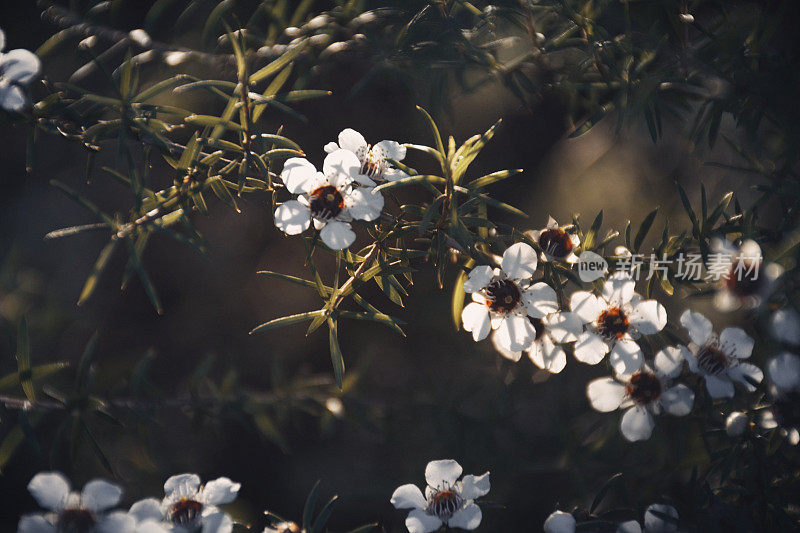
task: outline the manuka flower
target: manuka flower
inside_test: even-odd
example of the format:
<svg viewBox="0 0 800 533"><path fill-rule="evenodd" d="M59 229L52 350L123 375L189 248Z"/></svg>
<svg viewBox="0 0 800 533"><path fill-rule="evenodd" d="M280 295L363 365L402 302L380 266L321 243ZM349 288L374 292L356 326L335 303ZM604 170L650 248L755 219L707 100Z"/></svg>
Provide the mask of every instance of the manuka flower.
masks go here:
<svg viewBox="0 0 800 533"><path fill-rule="evenodd" d="M167 526L174 533L194 533L202 530L202 533L230 533L233 528L233 521L228 514L218 509L218 505L230 503L236 499L240 486L224 476L202 485L198 475L187 473L170 477L164 484L165 498L161 501L150 498L138 502L131 507L130 513L141 524L150 522Z"/></svg>
<svg viewBox="0 0 800 533"><path fill-rule="evenodd" d="M775 263L764 263L759 245L754 240L744 240L738 248L726 240L716 239L711 243L712 253L709 257L709 265L717 264L729 271L721 278L714 300L715 306L722 311L732 311L738 309L752 309L758 307L767 300L777 279L784 272L781 266Z"/></svg>
<svg viewBox="0 0 800 533"><path fill-rule="evenodd" d="M527 349L537 336L536 328L531 319L540 319L558 310L557 304L542 298L551 288L544 283L530 284L530 279L537 267L536 251L525 243L516 243L508 248L502 256L501 266L498 270L484 264L473 268L463 286L465 292L472 294L472 301L462 310L462 319L465 330L472 332L475 341L484 340L492 329L496 330L496 340L504 349L516 352Z"/></svg>
<svg viewBox="0 0 800 533"><path fill-rule="evenodd" d="M780 428L781 432L793 446L800 443L800 356L790 352L782 352L768 361L766 369L771 385L770 390L772 401L771 405L763 414L761 420L761 426L768 429Z"/></svg>
<svg viewBox="0 0 800 533"><path fill-rule="evenodd" d="M284 202L275 211L275 225L287 235L296 235L308 229L312 220L326 246L334 250L341 250L350 246L355 240L355 234L349 224L354 219L373 221L380 217L385 202L382 195L373 190L374 182L360 173L360 163L354 154L345 150L338 150L326 156L323 166L323 172L318 172L312 163L303 158L291 158L286 161L280 178L290 193L301 195L295 199Z"/></svg>
<svg viewBox="0 0 800 533"><path fill-rule="evenodd" d="M379 182L398 180L407 177L406 173L392 166L388 160L391 159L399 162L406 157L406 147L396 141L384 140L379 142L373 146L368 144L362 134L352 129L348 128L341 131L338 136L338 143L330 142L325 147L325 152L332 153L340 149L354 153L358 157L360 164L360 172Z"/></svg>
<svg viewBox="0 0 800 533"><path fill-rule="evenodd" d="M574 252L580 245L580 239L576 234L567 232L565 227L559 226L556 220L551 216L548 220L547 226L540 230L531 230L526 233L537 243L542 251L541 258L544 261L552 261L557 260L569 263L575 263L579 260Z"/></svg>
<svg viewBox="0 0 800 533"><path fill-rule="evenodd" d="M101 479L89 480L80 493L72 492L70 484L66 477L57 472L43 472L34 476L28 485L28 490L40 506L48 511L46 513L30 514L21 517L18 526L18 533L117 533L134 530L135 521L124 513L107 513L107 511L119 503L123 490L117 485Z"/></svg>
<svg viewBox="0 0 800 533"><path fill-rule="evenodd" d="M427 484L424 497L421 490L414 484L408 484L401 486L394 491L390 501L396 509L412 509L404 523L410 533L429 533L437 530L444 524L451 528L471 530L479 527L482 517L481 510L474 500L487 494L490 490L489 471L480 476L468 475L459 480L463 470L456 460L437 460L428 463L425 474Z"/></svg>
<svg viewBox="0 0 800 533"><path fill-rule="evenodd" d="M640 368L643 362L643 355L635 339L642 335L653 335L662 330L667 321L666 311L660 303L654 300L645 300L634 292L635 282L628 272L616 272L607 278L600 297L586 291L578 291L572 294L570 300L571 311L577 315L586 325L586 330L580 334L575 346L575 356L579 361L592 365L597 364L610 352L609 361L617 374L630 374Z"/></svg>
<svg viewBox="0 0 800 533"><path fill-rule="evenodd" d="M583 329L583 325L579 317L573 313L556 311L548 314L541 318L528 317L535 330L535 338L528 347L523 350L537 367L553 373L560 373L566 367L566 354L561 344L576 341ZM543 283L538 283L533 286L538 288L537 301L537 308L544 310L553 309L558 310L558 301L556 293L550 286ZM522 355L522 351L512 351L505 348L499 343L499 336L495 333L491 338L493 345L500 354L513 361L519 361Z"/></svg>
<svg viewBox="0 0 800 533"><path fill-rule="evenodd" d="M712 398L734 397L734 382L741 382L749 392L756 389L750 380L759 383L763 378L763 372L755 365L742 361L750 357L755 341L741 329L734 327L725 328L718 337L713 331L713 327L710 321L700 313L687 310L680 316L680 323L687 331L691 340L688 348L682 347L683 354L688 363L691 371L704 376L707 389Z"/></svg>
<svg viewBox="0 0 800 533"><path fill-rule="evenodd" d="M8 111L20 112L27 104L27 99L21 87L29 84L40 71L40 59L30 51L22 49L16 49L5 53L1 53L5 46L5 33L0 29L0 107Z"/></svg>
<svg viewBox="0 0 800 533"><path fill-rule="evenodd" d="M621 420L620 428L623 435L629 441L645 440L650 437L655 424L653 417L663 411L675 416L684 416L690 413L693 405L694 395L693 391L683 384L672 385L671 381L680 374L683 361L680 348L669 347L657 352L654 361L654 369L646 365L630 375L595 379L587 385L587 395L593 408L602 412L609 412L618 409L627 409Z"/></svg>

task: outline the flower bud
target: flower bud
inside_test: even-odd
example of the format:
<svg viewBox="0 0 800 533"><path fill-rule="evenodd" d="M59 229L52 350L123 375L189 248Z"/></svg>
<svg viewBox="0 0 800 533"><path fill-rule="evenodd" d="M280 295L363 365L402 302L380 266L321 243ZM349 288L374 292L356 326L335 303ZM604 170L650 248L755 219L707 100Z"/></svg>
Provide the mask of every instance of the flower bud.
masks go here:
<svg viewBox="0 0 800 533"><path fill-rule="evenodd" d="M551 514L549 516L544 523L543 528L545 533L574 533L576 528L576 521L572 514L557 510Z"/></svg>
<svg viewBox="0 0 800 533"><path fill-rule="evenodd" d="M733 437L737 437L743 434L748 423L747 415L739 411L735 411L730 413L726 420L725 426L728 436Z"/></svg>

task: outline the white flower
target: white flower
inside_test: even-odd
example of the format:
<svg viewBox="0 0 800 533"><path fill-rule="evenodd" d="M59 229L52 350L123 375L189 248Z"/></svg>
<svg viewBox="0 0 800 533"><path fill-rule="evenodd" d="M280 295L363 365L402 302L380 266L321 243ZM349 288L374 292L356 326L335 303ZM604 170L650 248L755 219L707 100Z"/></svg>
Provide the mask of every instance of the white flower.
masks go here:
<svg viewBox="0 0 800 533"><path fill-rule="evenodd" d="M165 526L173 533L192 533L202 528L202 533L230 533L233 528L233 521L228 514L220 510L217 506L230 503L235 500L240 489L240 484L232 482L228 477L221 477L201 485L201 480L196 474L186 473L170 477L164 484L165 498L161 501L151 498L137 502L131 508L129 514L135 517L139 524L153 523Z"/></svg>
<svg viewBox="0 0 800 533"><path fill-rule="evenodd" d="M482 517L481 510L474 500L487 494L490 489L489 471L480 476L468 475L459 481L463 468L454 460L438 460L429 462L425 470L426 483L425 496L416 485L407 484L397 488L389 501L398 509L412 509L404 523L410 533L429 533L437 530L444 524L451 528L471 530L479 527Z"/></svg>
<svg viewBox="0 0 800 533"><path fill-rule="evenodd" d="M576 263L578 259L574 252L580 245L580 239L576 234L567 232L564 227L559 226L556 220L550 216L546 227L540 230L531 230L526 233L537 243L542 251L541 258L544 261L552 261L557 260L564 261L568 263Z"/></svg>
<svg viewBox="0 0 800 533"><path fill-rule="evenodd" d="M664 504L651 504L645 512L644 521L645 525L643 529L637 521L633 520L621 523L617 529L617 533L648 533L672 533L677 531L677 526L678 512L674 507ZM675 520L670 520L659 515L669 516Z"/></svg>
<svg viewBox="0 0 800 533"><path fill-rule="evenodd" d="M609 361L617 374L631 374L640 368L643 363L643 355L638 345L634 340L641 335L652 335L662 330L667 321L666 309L656 300L645 300L634 292L635 282L628 272L615 272L606 280L600 297L586 291L577 291L570 296L570 308L587 326L586 331L580 334L575 346L575 356L579 361L592 365L599 363L610 352Z"/></svg>
<svg viewBox="0 0 800 533"><path fill-rule="evenodd" d="M574 533L576 529L576 521L572 514L558 510L556 510L548 516L544 523L543 527L544 533Z"/></svg>
<svg viewBox="0 0 800 533"><path fill-rule="evenodd" d="M730 437L737 437L743 435L748 423L748 416L744 413L739 411L735 411L730 413L726 419L725 426L726 433Z"/></svg>
<svg viewBox="0 0 800 533"><path fill-rule="evenodd" d="M528 347L521 351L511 351L502 346L496 333L492 335L491 340L496 350L505 357L515 362L520 360L523 350L536 366L551 373L559 373L566 367L566 354L561 344L576 341L583 328L581 320L574 313L557 311L548 314L541 318L528 317L535 330L535 337ZM532 287L538 290L536 302L538 308L543 310L558 309L558 301L556 293L550 286L543 283L537 283Z"/></svg>
<svg viewBox="0 0 800 533"><path fill-rule="evenodd" d="M752 309L758 307L767 300L776 280L784 272L781 266L775 263L764 264L760 247L754 240L744 240L738 248L728 241L721 239L716 239L711 242L712 253L709 257L709 264L715 263L730 267L729 272L722 278L714 298L715 306L722 311L732 311L738 309Z"/></svg>
<svg viewBox="0 0 800 533"><path fill-rule="evenodd" d="M296 199L284 202L275 211L275 225L287 235L296 235L308 229L312 220L326 246L334 250L341 250L350 246L355 240L355 234L348 223L354 219L373 221L380 217L385 202L382 195L373 191L375 183L359 173L360 165L355 155L345 150L338 150L326 156L323 166L323 172L318 172L312 163L303 158L291 158L286 161L280 177L290 193L301 195Z"/></svg>
<svg viewBox="0 0 800 533"><path fill-rule="evenodd" d="M44 513L30 514L21 517L18 526L18 533L55 533L65 531L108 533L119 533L127 531L134 531L135 521L124 513L114 513L106 514L108 510L118 504L122 496L122 488L117 485L101 479L95 479L88 482L80 493L72 491L69 481L63 474L56 472L43 472L34 476L28 485L28 490L40 506L49 512Z"/></svg>
<svg viewBox="0 0 800 533"><path fill-rule="evenodd" d="M680 348L668 347L656 353L653 370L647 365L630 375L619 375L615 378L601 378L594 380L587 385L587 395L593 408L602 412L609 412L618 409L626 409L621 421L620 428L623 435L629 441L645 440L650 437L655 424L653 416L663 411L675 416L684 416L690 413L693 405L694 397L693 391L683 384L671 385L671 381L680 374L683 361Z"/></svg>
<svg viewBox="0 0 800 533"><path fill-rule="evenodd" d="M750 381L761 382L764 373L755 365L742 361L750 357L755 341L740 328L730 327L723 330L719 336L714 333L712 323L700 313L687 310L680 316L680 322L687 331L691 340L688 348L682 347L683 354L688 363L691 371L704 376L707 389L712 398L734 397L734 381L743 384L748 391L754 391L755 387Z"/></svg>
<svg viewBox="0 0 800 533"><path fill-rule="evenodd" d="M339 149L346 150L356 155L360 163L360 172L379 182L394 181L407 177L406 173L392 166L388 160L402 161L406 155L406 147L395 141L383 140L372 146L368 144L362 134L352 129L348 128L341 131L338 136L338 143L330 142L324 148L326 152L332 153Z"/></svg>
<svg viewBox="0 0 800 533"><path fill-rule="evenodd" d="M21 87L30 83L40 70L40 60L34 53L23 49L15 49L3 54L2 51L5 47L5 33L0 29L0 107L8 111L21 111L27 103L27 99Z"/></svg>
<svg viewBox="0 0 800 533"><path fill-rule="evenodd" d="M800 315L794 308L786 307L775 311L770 318L770 327L772 335L776 340L793 345L800 345Z"/></svg>
<svg viewBox="0 0 800 533"><path fill-rule="evenodd" d="M486 264L473 268L463 286L465 292L472 294L472 301L462 310L462 319L465 330L472 332L475 342L485 339L491 330L496 330L496 340L504 349L516 352L527 349L536 338L536 329L530 318L542 318L559 310L557 303L550 300L548 295L552 289L544 283L530 284L530 279L537 267L537 258L535 250L525 243L516 243L508 248L503 255L500 269L493 269Z"/></svg>

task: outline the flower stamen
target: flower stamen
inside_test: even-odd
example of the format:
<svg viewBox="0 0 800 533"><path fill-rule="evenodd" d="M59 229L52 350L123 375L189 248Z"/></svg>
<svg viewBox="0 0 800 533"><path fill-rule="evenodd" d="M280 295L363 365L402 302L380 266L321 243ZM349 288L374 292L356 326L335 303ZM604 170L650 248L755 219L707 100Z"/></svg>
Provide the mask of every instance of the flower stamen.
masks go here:
<svg viewBox="0 0 800 533"><path fill-rule="evenodd" d="M611 307L600 314L597 321L599 333L606 338L620 340L628 331L630 326L630 322L625 312L618 307Z"/></svg>
<svg viewBox="0 0 800 533"><path fill-rule="evenodd" d="M314 189L309 195L309 207L313 216L318 219L323 220L329 220L334 218L340 214L344 209L344 198L340 191L335 187L331 185L326 185Z"/></svg>
<svg viewBox="0 0 800 533"><path fill-rule="evenodd" d="M641 406L649 404L657 400L662 395L662 387L661 382L655 374L647 371L637 371L632 375L626 388L626 393L634 403Z"/></svg>
<svg viewBox="0 0 800 533"><path fill-rule="evenodd" d="M430 515L436 516L443 521L447 521L452 517L454 513L460 509L464 501L460 494L451 489L449 490L441 490L437 491L430 497L426 511Z"/></svg>
<svg viewBox="0 0 800 533"><path fill-rule="evenodd" d="M196 526L203 509L203 504L195 500L183 497L172 505L169 511L169 516L170 520L173 524L188 527Z"/></svg>
<svg viewBox="0 0 800 533"><path fill-rule="evenodd" d="M544 253L550 256L563 259L569 255L573 250L574 246L572 241L566 231L561 228L548 228L541 232L538 243Z"/></svg>
<svg viewBox="0 0 800 533"><path fill-rule="evenodd" d="M516 308L521 298L521 292L516 283L508 279L499 279L491 281L486 288L486 299L487 305L493 312L506 314Z"/></svg>
<svg viewBox="0 0 800 533"><path fill-rule="evenodd" d="M698 366L708 374L717 375L725 371L730 364L728 357L718 346L716 343L710 343L703 346L699 351L697 355Z"/></svg>

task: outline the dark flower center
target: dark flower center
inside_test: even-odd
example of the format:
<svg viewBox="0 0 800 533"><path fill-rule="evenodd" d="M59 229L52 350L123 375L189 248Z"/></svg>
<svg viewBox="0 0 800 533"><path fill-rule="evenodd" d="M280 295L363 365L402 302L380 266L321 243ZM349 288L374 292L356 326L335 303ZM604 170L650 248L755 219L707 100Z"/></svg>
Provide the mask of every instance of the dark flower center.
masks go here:
<svg viewBox="0 0 800 533"><path fill-rule="evenodd" d="M539 236L538 243L544 253L553 257L563 258L569 255L572 251L574 247L572 242L567 232L560 228L550 228L543 231Z"/></svg>
<svg viewBox="0 0 800 533"><path fill-rule="evenodd" d="M800 391L790 391L781 394L775 399L771 408L776 420L780 426L786 429L796 428L800 428Z"/></svg>
<svg viewBox="0 0 800 533"><path fill-rule="evenodd" d="M203 509L203 504L195 500L187 498L182 498L172 505L169 511L169 519L173 524L188 527L196 526Z"/></svg>
<svg viewBox="0 0 800 533"><path fill-rule="evenodd" d="M521 293L517 285L513 281L506 279L492 281L486 289L487 304L492 311L499 313L507 313L513 310L520 301Z"/></svg>
<svg viewBox="0 0 800 533"><path fill-rule="evenodd" d="M80 508L66 508L59 515L57 529L58 533L91 533L94 529L95 523L95 519L91 512L86 509Z"/></svg>
<svg viewBox="0 0 800 533"><path fill-rule="evenodd" d="M630 326L629 319L623 310L618 307L611 307L601 313L598 319L598 329L600 334L610 339L621 339L627 332Z"/></svg>
<svg viewBox="0 0 800 533"><path fill-rule="evenodd" d="M729 361L727 355L715 344L707 344L702 347L697 355L698 366L705 372L712 375L716 375L722 373L729 365Z"/></svg>
<svg viewBox="0 0 800 533"><path fill-rule="evenodd" d="M627 394L633 401L636 405L646 405L658 399L662 393L662 388L660 380L655 374L645 371L638 371L632 375L626 389Z"/></svg>
<svg viewBox="0 0 800 533"><path fill-rule="evenodd" d="M733 265L725 282L725 285L728 290L739 297L744 297L756 295L762 290L764 283L764 278L759 275L759 264L753 261L741 260Z"/></svg>
<svg viewBox="0 0 800 533"><path fill-rule="evenodd" d="M312 214L315 218L323 220L328 220L336 217L344 210L344 198L337 188L331 185L325 185L312 191L309 196L309 206Z"/></svg>
<svg viewBox="0 0 800 533"><path fill-rule="evenodd" d="M460 509L464 501L462 497L457 492L450 490L441 490L433 494L430 499L426 511L429 514L435 516L444 521L452 517L454 513Z"/></svg>

